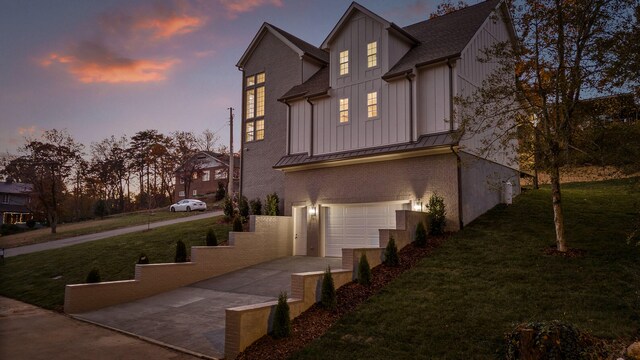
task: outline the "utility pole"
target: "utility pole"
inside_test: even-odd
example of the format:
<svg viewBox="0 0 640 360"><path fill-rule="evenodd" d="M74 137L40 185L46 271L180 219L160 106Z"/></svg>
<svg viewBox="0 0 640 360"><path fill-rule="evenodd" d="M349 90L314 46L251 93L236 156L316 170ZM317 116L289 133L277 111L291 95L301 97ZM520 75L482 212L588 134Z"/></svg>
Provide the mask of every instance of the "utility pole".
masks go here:
<svg viewBox="0 0 640 360"><path fill-rule="evenodd" d="M234 188L233 184L234 180L234 159L233 138L234 134L233 133L233 111L234 109L230 106L229 111L230 136L229 158L228 181L228 195L231 199L234 192Z"/></svg>

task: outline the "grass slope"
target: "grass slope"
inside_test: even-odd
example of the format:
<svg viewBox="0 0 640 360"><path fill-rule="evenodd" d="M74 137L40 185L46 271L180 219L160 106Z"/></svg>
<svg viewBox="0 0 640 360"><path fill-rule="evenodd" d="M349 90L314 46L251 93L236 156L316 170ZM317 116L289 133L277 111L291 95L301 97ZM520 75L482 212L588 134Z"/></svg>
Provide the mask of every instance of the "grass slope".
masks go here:
<svg viewBox="0 0 640 360"><path fill-rule="evenodd" d="M0 266L0 294L45 308L61 310L64 300L64 288L66 284L84 283L88 272L93 268L98 268L103 281L133 279L135 264L141 252L145 253L152 263L174 262L177 239L186 243L189 252L190 246L205 245L206 232L209 227L213 227L219 241L227 240L230 226L226 224L219 224L221 217L178 224L86 243L68 247L7 258L4 264Z"/></svg>
<svg viewBox="0 0 640 360"><path fill-rule="evenodd" d="M554 245L553 219L549 189L528 192L518 197L513 205L496 207L453 237L431 256L372 298L354 313L343 318L324 336L296 355L294 359L445 359L477 359L494 358L501 347L503 335L518 322L559 319L571 322L595 335L607 338L629 338L640 336L640 248L626 244L625 235L631 225L640 196L630 187L631 179L605 182L563 185L567 235L570 247L586 250L586 255L580 258L565 258L543 255L543 249Z"/></svg>

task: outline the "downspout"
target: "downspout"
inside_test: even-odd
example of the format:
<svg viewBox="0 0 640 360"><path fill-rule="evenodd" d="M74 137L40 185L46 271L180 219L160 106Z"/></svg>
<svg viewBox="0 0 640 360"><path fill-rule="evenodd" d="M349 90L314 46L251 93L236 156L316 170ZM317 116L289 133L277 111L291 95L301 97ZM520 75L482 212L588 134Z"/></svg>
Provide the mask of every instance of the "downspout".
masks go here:
<svg viewBox="0 0 640 360"><path fill-rule="evenodd" d="M310 105L311 106L310 113L310 136L309 157L313 156L314 136L314 105L308 97L307 96L306 100Z"/></svg>
<svg viewBox="0 0 640 360"><path fill-rule="evenodd" d="M291 153L291 106L285 99L284 103L287 107L287 132L286 155L290 155Z"/></svg>
<svg viewBox="0 0 640 360"><path fill-rule="evenodd" d="M459 225L460 231L464 227L463 216L462 188L461 179L462 178L461 173L461 159L458 153L454 148L454 145L450 145L450 149L452 153L456 156L457 168L457 177L458 209Z"/></svg>
<svg viewBox="0 0 640 360"><path fill-rule="evenodd" d="M405 74L406 79L409 81L409 122L410 142L414 142L414 134L413 113L413 88L412 77L410 73Z"/></svg>
<svg viewBox="0 0 640 360"><path fill-rule="evenodd" d="M449 88L450 104L450 120L449 118L450 124L450 131L454 130L454 91L453 67L451 58L447 61L447 65L449 69L449 84L450 90Z"/></svg>

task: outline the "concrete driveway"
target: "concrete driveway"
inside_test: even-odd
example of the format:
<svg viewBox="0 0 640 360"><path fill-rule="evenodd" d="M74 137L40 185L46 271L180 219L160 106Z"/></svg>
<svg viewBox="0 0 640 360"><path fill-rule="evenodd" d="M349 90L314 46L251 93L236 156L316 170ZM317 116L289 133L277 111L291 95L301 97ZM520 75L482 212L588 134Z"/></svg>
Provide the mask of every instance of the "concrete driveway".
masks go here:
<svg viewBox="0 0 640 360"><path fill-rule="evenodd" d="M324 258L295 256L283 258L253 266L200 282L152 297L91 312L72 315L78 318L146 338L179 349L184 349L213 358L222 358L224 353L225 308L260 303L276 299L281 290L291 294L291 273L325 270L328 265L333 269L341 268L341 258Z"/></svg>

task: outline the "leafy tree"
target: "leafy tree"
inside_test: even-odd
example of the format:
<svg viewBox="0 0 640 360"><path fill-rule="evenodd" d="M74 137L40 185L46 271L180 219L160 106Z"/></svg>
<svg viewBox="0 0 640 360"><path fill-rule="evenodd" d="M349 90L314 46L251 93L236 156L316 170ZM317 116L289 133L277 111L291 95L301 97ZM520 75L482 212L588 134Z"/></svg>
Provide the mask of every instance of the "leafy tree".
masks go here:
<svg viewBox="0 0 640 360"><path fill-rule="evenodd" d="M501 149L517 145L514 128L525 129L533 136L520 140L528 142L535 141L535 153L538 158L537 167L550 174L556 243L558 251L564 252L568 250L565 232L560 179L560 169L566 162L566 155L569 149L575 148L575 134L580 131L580 119L576 111L584 95L605 89L602 85L606 80L606 67L599 59L610 53L612 46L601 45L610 42L618 44L614 34L624 29L626 24L632 22L631 0L588 0L566 1L527 0L513 4L511 9L517 37L516 41L497 42L484 53L480 62L491 64L495 69L482 85L455 99L459 110L456 116L461 129L459 137L482 136L484 145L480 155L492 158Z"/></svg>
<svg viewBox="0 0 640 360"><path fill-rule="evenodd" d="M325 309L334 310L337 306L337 299L335 285L332 277L331 270L330 266L328 266L324 274L322 282L321 297L321 304Z"/></svg>
<svg viewBox="0 0 640 360"><path fill-rule="evenodd" d="M231 198L227 196L224 200L223 209L224 215L229 219L230 219L234 216L235 212L234 205Z"/></svg>
<svg viewBox="0 0 640 360"><path fill-rule="evenodd" d="M426 246L427 242L427 233L423 223L421 222L420 221L416 227L415 236L415 242L417 246L422 247Z"/></svg>
<svg viewBox="0 0 640 360"><path fill-rule="evenodd" d="M226 189L224 183L219 181L218 184L218 186L215 195L215 200L218 201L223 199L224 198L225 198L226 193Z"/></svg>
<svg viewBox="0 0 640 360"><path fill-rule="evenodd" d="M178 240L176 244L176 252L174 262L178 263L187 262L187 251L186 246L184 242L180 240Z"/></svg>
<svg viewBox="0 0 640 360"><path fill-rule="evenodd" d="M68 194L66 182L70 177L81 160L83 145L77 143L67 132L53 129L44 132L40 140L30 140L18 150L22 155L10 161L6 166L3 172L8 178L19 182L32 184L34 193L39 206L43 208L51 228L51 233L56 233L57 225L61 215L63 203Z"/></svg>
<svg viewBox="0 0 640 360"><path fill-rule="evenodd" d="M278 216L279 214L279 198L276 192L267 195L266 202L266 215L274 216Z"/></svg>
<svg viewBox="0 0 640 360"><path fill-rule="evenodd" d="M273 329L272 333L273 337L277 339L283 338L289 336L291 332L290 317L290 310L289 306L287 302L287 292L281 292L278 298L278 302L276 306L275 311L273 323Z"/></svg>
<svg viewBox="0 0 640 360"><path fill-rule="evenodd" d="M104 216L108 215L108 209L105 200L101 199L99 199L96 203L94 211L94 214L102 219L104 218Z"/></svg>
<svg viewBox="0 0 640 360"><path fill-rule="evenodd" d="M435 11L430 14L429 19L432 19L464 8L469 7L467 3L463 1L459 1L455 3L451 0L445 0L438 5Z"/></svg>
<svg viewBox="0 0 640 360"><path fill-rule="evenodd" d="M369 286L371 283L371 270L366 255L363 253L360 258L358 266L358 272L357 279L358 283L365 286Z"/></svg>

